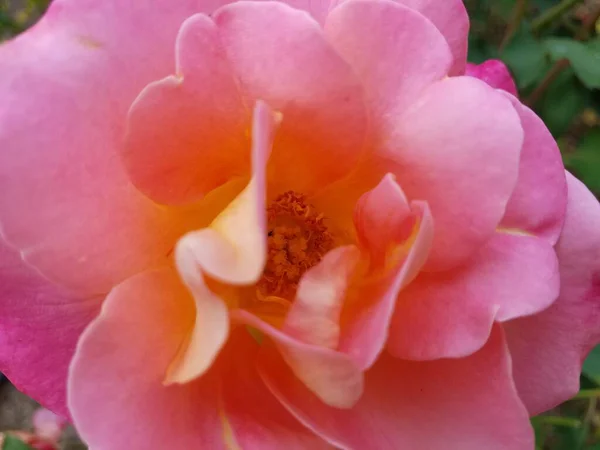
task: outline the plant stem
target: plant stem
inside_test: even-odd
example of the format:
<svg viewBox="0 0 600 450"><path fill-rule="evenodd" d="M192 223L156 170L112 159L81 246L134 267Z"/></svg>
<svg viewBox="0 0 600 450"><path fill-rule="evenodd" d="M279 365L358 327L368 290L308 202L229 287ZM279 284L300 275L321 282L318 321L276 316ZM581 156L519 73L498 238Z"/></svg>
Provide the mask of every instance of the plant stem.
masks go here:
<svg viewBox="0 0 600 450"><path fill-rule="evenodd" d="M549 9L538 17L532 22L532 30L536 33L541 30L552 22L570 9L578 3L582 2L584 0L562 0L560 3Z"/></svg>
<svg viewBox="0 0 600 450"><path fill-rule="evenodd" d="M574 397L577 399L585 399L596 398L600 397L600 389L584 389L586 390L582 390Z"/></svg>
<svg viewBox="0 0 600 450"><path fill-rule="evenodd" d="M582 421L578 419L569 417L557 416L538 416L531 419L534 421L540 423L556 426L561 426L571 428L580 428L582 425Z"/></svg>
<svg viewBox="0 0 600 450"><path fill-rule="evenodd" d="M565 69L571 65L567 59L561 59L556 62L547 73L538 86L534 90L526 100L525 102L528 106L533 107L542 97L545 92L561 73Z"/></svg>

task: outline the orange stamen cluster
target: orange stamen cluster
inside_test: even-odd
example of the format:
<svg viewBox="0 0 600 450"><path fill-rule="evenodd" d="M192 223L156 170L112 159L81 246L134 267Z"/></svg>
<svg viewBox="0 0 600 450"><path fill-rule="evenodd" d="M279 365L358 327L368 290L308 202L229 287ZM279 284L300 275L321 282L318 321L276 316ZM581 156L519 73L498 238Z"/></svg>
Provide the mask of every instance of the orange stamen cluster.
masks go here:
<svg viewBox="0 0 600 450"><path fill-rule="evenodd" d="M268 256L266 266L262 277L257 286L259 297L277 297L288 300L292 300L301 277L307 270L317 264L327 252L333 248L334 244L333 238L324 222L323 215L316 212L306 201L305 196L289 190L276 198L267 209L268 229Z"/></svg>

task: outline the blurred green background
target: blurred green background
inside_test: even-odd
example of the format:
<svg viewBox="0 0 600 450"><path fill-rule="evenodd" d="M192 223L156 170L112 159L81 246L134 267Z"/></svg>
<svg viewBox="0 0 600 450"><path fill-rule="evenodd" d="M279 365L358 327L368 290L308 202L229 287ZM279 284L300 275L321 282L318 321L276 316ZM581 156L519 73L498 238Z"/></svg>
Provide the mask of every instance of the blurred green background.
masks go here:
<svg viewBox="0 0 600 450"><path fill-rule="evenodd" d="M600 190L600 0L465 0L471 16L471 27L469 61L478 63L491 58L503 59L512 71L520 92L521 99L540 115L558 141L567 168L577 175L599 197ZM582 377L582 389L577 398L547 413L532 420L536 431L538 450L600 450L600 347L591 353L584 366ZM49 0L0 0L0 40L7 39L23 31L35 21L48 5Z"/></svg>

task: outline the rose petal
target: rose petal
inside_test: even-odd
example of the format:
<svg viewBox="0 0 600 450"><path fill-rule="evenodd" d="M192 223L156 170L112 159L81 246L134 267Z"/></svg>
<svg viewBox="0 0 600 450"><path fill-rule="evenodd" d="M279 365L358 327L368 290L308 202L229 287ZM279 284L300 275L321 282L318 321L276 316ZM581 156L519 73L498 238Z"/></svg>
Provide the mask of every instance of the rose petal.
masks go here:
<svg viewBox="0 0 600 450"><path fill-rule="evenodd" d="M466 69L466 75L480 79L492 87L497 89L501 89L517 97L518 93L515 82L507 66L500 60L488 60L483 63L478 65L468 63Z"/></svg>
<svg viewBox="0 0 600 450"><path fill-rule="evenodd" d="M303 275L298 287L296 297L284 321L282 331L292 337L306 343L334 349L338 346L340 334L340 316L348 287L351 280L351 276L357 265L360 255L357 246L345 246L329 251L318 264L310 269Z"/></svg>
<svg viewBox="0 0 600 450"><path fill-rule="evenodd" d="M211 5L207 3L200 7L197 0L168 1L156 0L150 8L142 8L139 3L110 0L100 2L63 0L51 4L44 18L28 31L0 48L0 159L0 190L11 195L0 195L0 213L3 232L10 243L23 250L27 260L53 279L82 291L83 295L104 294L115 284L149 266L155 267L165 262L176 236L189 226L188 220L171 214L141 196L130 184L121 166L117 151L123 137L126 112L143 86L172 72L175 35L183 19Z"/></svg>
<svg viewBox="0 0 600 450"><path fill-rule="evenodd" d="M552 408L575 395L579 388L579 377L583 360L591 348L600 342L600 206L597 200L580 181L567 173L568 193L567 211L564 229L556 248L559 260L561 286L559 298L548 310L534 316L505 323L508 341L514 364L513 372L518 391L532 416Z"/></svg>
<svg viewBox="0 0 600 450"><path fill-rule="evenodd" d="M345 411L328 407L321 402L299 382L289 375L289 370L276 358L262 358L259 370L268 387L287 409L308 427L337 447L347 449L432 449L441 448L451 450L530 450L534 445L533 433L525 410L517 395L512 381L510 359L501 330L497 328L484 348L467 358L422 362L409 362L383 355L366 376L365 392L354 408Z"/></svg>
<svg viewBox="0 0 600 450"><path fill-rule="evenodd" d="M508 99L482 82L470 77L458 77L441 80L428 88L416 104L396 120L396 129L388 136L384 146L377 155L383 170L394 172L408 198L426 200L430 206L436 229L432 251L424 270L445 270L466 261L472 253L493 236L517 180L519 159L523 138L519 117Z"/></svg>
<svg viewBox="0 0 600 450"><path fill-rule="evenodd" d="M342 314L342 331L339 350L351 356L362 369L371 367L384 347L388 334L389 327L399 291L414 278L426 260L433 236L433 223L427 205L415 201L409 208L402 191L391 175L387 175L376 188L361 197L355 210L355 221L359 236L370 255L371 270L366 279L358 281L346 304Z"/></svg>
<svg viewBox="0 0 600 450"><path fill-rule="evenodd" d="M256 102L252 136L253 144L253 178L244 190L207 228L189 233L179 240L175 252L175 258L178 270L196 300L196 323L189 339L189 343L183 347L168 371L167 382L185 383L202 374L212 363L227 338L229 322L226 303L206 286L205 274L219 281L235 285L247 285L256 282L261 276L266 260L266 212L265 199L266 195L265 178L266 163L271 149L276 119L271 109L262 102Z"/></svg>
<svg viewBox="0 0 600 450"><path fill-rule="evenodd" d="M522 230L547 239L551 244L555 244L559 237L563 226L567 202L567 188L562 157L556 142L543 122L534 112L522 104L515 97L509 96L515 109L520 116L523 129L525 133L519 168L519 176L517 185L507 205L506 211L500 226L504 228Z"/></svg>
<svg viewBox="0 0 600 450"><path fill-rule="evenodd" d="M270 161L270 180L274 185L273 191L292 189L306 194L347 174L356 164L363 151L366 129L366 112L361 84L351 69L328 44L318 23L305 13L278 2L238 2L220 9L214 16L225 47L241 85L250 102L260 98L283 114L283 121L274 144L274 151Z"/></svg>
<svg viewBox="0 0 600 450"><path fill-rule="evenodd" d="M325 32L328 39L334 47L352 66L365 85L365 90L373 112L375 126L382 125L389 119L400 113L418 98L424 88L446 76L452 62L452 55L445 39L432 23L414 10L392 1L384 0L353 0L344 3L334 9L328 17L325 26Z"/></svg>
<svg viewBox="0 0 600 450"><path fill-rule="evenodd" d="M221 379L223 405L222 406L224 417L231 429L232 440L238 446L232 445L231 448L254 450L279 450L283 448L292 450L321 449L331 448L325 442L299 423L270 393L259 376L255 366L260 348L245 329L240 327L234 332L224 351L223 363L218 362Z"/></svg>
<svg viewBox="0 0 600 450"><path fill-rule="evenodd" d="M70 416L66 404L66 381L68 366L75 349L77 341L82 331L98 312L102 298L82 298L53 284L39 275L34 269L24 263L17 253L0 241L0 370L23 392L50 409L66 418Z"/></svg>
<svg viewBox="0 0 600 450"><path fill-rule="evenodd" d="M485 345L495 321L503 322L517 317L535 314L548 307L558 297L559 279L557 258L553 248L541 238L503 234L498 234L472 258L466 266L442 273L422 274L400 294L392 322L388 344L389 351L396 357L414 360L426 360L463 357L473 353Z"/></svg>
<svg viewBox="0 0 600 450"><path fill-rule="evenodd" d="M463 0L446 0L443 2L436 0L396 0L418 11L434 23L446 39L452 51L454 57L454 61L449 75L463 75L467 61L468 37L470 22Z"/></svg>
<svg viewBox="0 0 600 450"><path fill-rule="evenodd" d="M148 85L134 102L129 112L127 140L122 150L122 158L135 185L154 200L163 203L182 203L195 201L236 175L245 175L249 170L249 156L246 129L250 121L221 43L216 25L205 15L198 14L187 19L180 29L176 44L177 74Z"/></svg>
<svg viewBox="0 0 600 450"><path fill-rule="evenodd" d="M266 323L249 312L244 310L235 310L230 313L233 321L248 325L269 336L274 342L280 355L293 372L294 376L325 403L336 408L349 408L357 402L363 392L363 374L353 361L348 356L333 350L304 343L295 339Z"/></svg>
<svg viewBox="0 0 600 450"><path fill-rule="evenodd" d="M207 377L182 386L165 386L163 382L165 371L193 324L194 302L173 269L163 269L142 273L117 286L107 297L100 315L85 331L80 341L71 366L68 390L69 406L79 433L91 448L198 448L225 449L222 425L217 409L217 388Z"/></svg>

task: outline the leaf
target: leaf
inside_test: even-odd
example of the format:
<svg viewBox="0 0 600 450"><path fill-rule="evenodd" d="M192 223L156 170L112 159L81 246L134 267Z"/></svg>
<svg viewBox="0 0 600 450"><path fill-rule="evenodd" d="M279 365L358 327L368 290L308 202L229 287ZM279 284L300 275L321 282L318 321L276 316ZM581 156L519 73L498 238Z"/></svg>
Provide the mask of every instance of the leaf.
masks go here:
<svg viewBox="0 0 600 450"><path fill-rule="evenodd" d="M3 446L1 450L33 450L29 446L22 441L16 437L9 434L8 433L5 437Z"/></svg>
<svg viewBox="0 0 600 450"><path fill-rule="evenodd" d="M568 38L549 38L544 41L544 46L554 60L559 60L564 58L568 59L576 74L585 86L591 89L596 89L600 88L600 41L598 38L588 42L581 42Z"/></svg>
<svg viewBox="0 0 600 450"><path fill-rule="evenodd" d="M600 346L597 346L590 352L583 365L583 373L589 378L594 381L598 384L600 384Z"/></svg>
<svg viewBox="0 0 600 450"><path fill-rule="evenodd" d="M554 82L550 86L542 99L538 108L538 112L556 139L562 136L587 105L589 100L589 93L580 83L570 67L562 72Z"/></svg>
<svg viewBox="0 0 600 450"><path fill-rule="evenodd" d="M595 129L587 133L580 143L575 153L565 157L565 163L568 168L572 169L593 193L600 193L600 129Z"/></svg>
<svg viewBox="0 0 600 450"><path fill-rule="evenodd" d="M511 69L515 76L517 84L520 90L526 89L535 84L543 77L550 67L550 63L547 58L547 52L543 45L537 40L536 40L527 26L524 24L514 36L501 55L503 59Z"/></svg>

